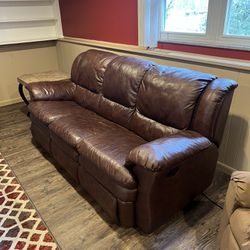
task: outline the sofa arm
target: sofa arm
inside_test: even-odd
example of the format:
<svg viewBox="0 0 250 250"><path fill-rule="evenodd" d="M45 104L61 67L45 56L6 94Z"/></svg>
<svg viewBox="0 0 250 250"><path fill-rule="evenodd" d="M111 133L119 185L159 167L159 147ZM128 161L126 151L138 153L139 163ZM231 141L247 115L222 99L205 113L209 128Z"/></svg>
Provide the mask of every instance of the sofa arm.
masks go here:
<svg viewBox="0 0 250 250"><path fill-rule="evenodd" d="M184 131L177 134L164 138L158 139L135 148L129 153L126 165L135 177L138 187L137 191L136 212L136 223L144 232L149 233L161 225L175 213L181 209L193 198L204 191L211 183L218 156L218 148L206 138L195 132L188 131Z"/></svg>
<svg viewBox="0 0 250 250"><path fill-rule="evenodd" d="M224 208L224 212L226 216L227 219L229 220L232 214L235 210L236 208L241 207L246 208L250 208L250 172L240 171L236 171L232 174L231 179L228 188L225 201Z"/></svg>
<svg viewBox="0 0 250 250"><path fill-rule="evenodd" d="M250 208L250 172L242 171L236 171L232 174L231 178L227 191L221 222L218 237L218 244L220 245L225 231L227 227L230 222L230 219L235 210L239 207L246 208Z"/></svg>
<svg viewBox="0 0 250 250"><path fill-rule="evenodd" d="M245 208L250 208L250 172L244 171L236 171L232 174L231 179L231 184L235 193L235 200L238 205L239 206Z"/></svg>
<svg viewBox="0 0 250 250"><path fill-rule="evenodd" d="M137 165L150 170L154 172L163 171L161 170L169 171L180 164L184 161L201 152L210 147L216 146L206 138L195 132L189 131L185 131L177 134L172 135L168 137L161 138L139 146L132 150L129 154L127 160L127 166L132 165Z"/></svg>
<svg viewBox="0 0 250 250"><path fill-rule="evenodd" d="M30 97L32 101L39 101L68 100L72 100L73 96L76 86L74 83L69 80L64 80L66 81L46 82L40 82L29 84L25 86L28 91L29 91Z"/></svg>

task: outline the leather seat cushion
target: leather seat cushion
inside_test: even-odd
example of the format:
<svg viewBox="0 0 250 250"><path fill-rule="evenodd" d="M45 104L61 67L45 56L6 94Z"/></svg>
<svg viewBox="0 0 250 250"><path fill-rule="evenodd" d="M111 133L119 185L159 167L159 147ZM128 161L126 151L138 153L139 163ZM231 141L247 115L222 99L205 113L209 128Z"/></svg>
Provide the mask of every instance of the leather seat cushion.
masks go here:
<svg viewBox="0 0 250 250"><path fill-rule="evenodd" d="M143 139L129 131L124 129L111 129L99 134L94 136L89 137L81 142L78 148L80 154L80 158L83 157L94 163L94 166L87 170L101 182L107 177L112 180L124 187L129 188L134 188L136 187L134 179L126 167L124 167L127 157L130 151L137 146L146 143Z"/></svg>
<svg viewBox="0 0 250 250"><path fill-rule="evenodd" d="M81 112L74 116L67 116L62 118L55 121L49 125L49 129L56 135L60 138L70 146L77 149L77 146L81 141L89 136L96 136L106 130L110 129L110 123L115 124L105 119L93 112L82 107L81 108Z"/></svg>
<svg viewBox="0 0 250 250"><path fill-rule="evenodd" d="M135 147L145 143L146 141L132 132L90 111L83 108L83 112L81 116L75 117L67 117L57 120L49 125L51 131L71 146L76 148L80 154L94 164L97 168L96 170L103 174L108 176L117 183L127 188L135 188L136 186L134 179L128 170L124 166L128 153Z"/></svg>
<svg viewBox="0 0 250 250"><path fill-rule="evenodd" d="M52 122L63 117L70 116L74 116L80 113L82 113L82 107L76 103L71 101L34 101L36 102L31 102L28 107L30 113L36 118L43 123L47 125L48 125Z"/></svg>

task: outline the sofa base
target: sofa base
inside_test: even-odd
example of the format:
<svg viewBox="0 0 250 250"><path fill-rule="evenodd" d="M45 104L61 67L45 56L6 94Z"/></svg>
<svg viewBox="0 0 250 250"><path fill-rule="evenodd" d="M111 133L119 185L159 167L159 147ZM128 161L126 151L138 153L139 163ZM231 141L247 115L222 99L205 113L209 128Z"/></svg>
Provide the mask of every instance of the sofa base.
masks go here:
<svg viewBox="0 0 250 250"><path fill-rule="evenodd" d="M70 146L61 139L55 135L55 134L50 131L50 136L51 140L50 147L51 153L54 158L61 167L66 170L75 181L79 182L78 179L79 158L79 156L78 152L74 148Z"/></svg>
<svg viewBox="0 0 250 250"><path fill-rule="evenodd" d="M81 186L98 202L101 207L105 210L112 220L112 222L119 224L123 227L133 227L135 222L134 214L135 214L134 208L135 210L134 202L125 202L118 199L111 193L101 184L90 174L80 165L79 172L79 178Z"/></svg>
<svg viewBox="0 0 250 250"><path fill-rule="evenodd" d="M51 134L49 128L38 120L31 114L31 121L32 119L31 128L31 132L34 139L41 147L49 153L51 154L58 164L70 174L74 179L74 180L78 181L78 172L79 162L78 164L79 155L77 151L71 148L73 157L74 155L74 160L73 158L68 156L68 152L66 150L62 150L62 149L65 145L65 148L69 148L69 146L61 141L56 140Z"/></svg>
<svg viewBox="0 0 250 250"><path fill-rule="evenodd" d="M34 117L31 115L30 117L32 121L31 126L31 132L34 139L38 144L42 146L42 148L46 150L48 152L50 152L50 137L49 128L45 125L40 122Z"/></svg>
<svg viewBox="0 0 250 250"><path fill-rule="evenodd" d="M217 160L218 150L215 146L213 146L195 157L191 158L178 167L175 171L166 173L155 173L140 166L135 166L133 171L140 184L138 186L138 193L136 203L136 224L146 233L150 233L162 225L168 220L177 212L181 210L192 200L198 195L202 193L212 182ZM204 165L200 165L202 161Z"/></svg>
<svg viewBox="0 0 250 250"><path fill-rule="evenodd" d="M70 157L62 150L60 149L56 143L52 140L51 139L51 144L50 149L51 147L51 153L53 157L59 165L65 169L70 176L73 177L74 180L78 182L78 171L79 165L78 161L75 161Z"/></svg>

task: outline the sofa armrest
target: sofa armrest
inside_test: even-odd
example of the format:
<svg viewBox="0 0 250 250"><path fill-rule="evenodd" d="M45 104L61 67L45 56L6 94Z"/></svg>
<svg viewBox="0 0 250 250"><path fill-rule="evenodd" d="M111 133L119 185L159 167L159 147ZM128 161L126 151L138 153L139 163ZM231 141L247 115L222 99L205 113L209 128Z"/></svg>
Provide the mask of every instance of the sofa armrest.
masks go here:
<svg viewBox="0 0 250 250"><path fill-rule="evenodd" d="M236 208L241 207L246 208L250 208L250 172L242 171L236 171L232 174L231 179L228 188L225 201L224 208L224 214L225 212L227 218L230 219L230 217L235 210Z"/></svg>
<svg viewBox="0 0 250 250"><path fill-rule="evenodd" d="M189 131L184 131L164 138L158 139L134 148L129 154L127 160L126 165L134 176L138 186L136 206L136 223L144 232L149 233L162 224L163 221L171 217L177 211L184 208L187 203L193 198L204 191L211 183L218 156L218 148L206 138L195 132Z"/></svg>
<svg viewBox="0 0 250 250"><path fill-rule="evenodd" d="M127 166L132 165L137 165L150 170L154 172L158 172L163 170L167 171L172 169L180 164L184 161L192 157L210 147L215 147L215 145L206 138L199 134L195 132L191 131L185 131L177 134L172 135L168 137L161 138L139 146L133 149L129 154L127 160Z"/></svg>
<svg viewBox="0 0 250 250"><path fill-rule="evenodd" d="M232 174L227 191L221 222L218 237L218 243L219 245L221 241L228 224L229 224L231 216L238 207L246 208L250 208L250 172L242 171L236 171Z"/></svg>
<svg viewBox="0 0 250 250"><path fill-rule="evenodd" d="M232 185L232 191L234 192L235 202L236 202L238 206L245 208L250 208L250 172L244 171L236 171L232 174L231 178L230 185Z"/></svg>
<svg viewBox="0 0 250 250"><path fill-rule="evenodd" d="M39 101L68 100L72 100L73 96L76 86L74 83L69 80L64 80L66 81L46 82L40 82L29 84L25 86L28 91L29 91L30 97L32 101Z"/></svg>

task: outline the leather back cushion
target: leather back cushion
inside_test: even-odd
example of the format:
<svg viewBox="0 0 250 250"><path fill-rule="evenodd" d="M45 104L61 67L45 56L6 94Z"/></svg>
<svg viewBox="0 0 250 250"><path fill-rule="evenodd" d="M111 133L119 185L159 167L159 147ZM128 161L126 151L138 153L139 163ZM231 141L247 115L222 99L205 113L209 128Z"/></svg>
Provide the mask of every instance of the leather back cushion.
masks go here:
<svg viewBox="0 0 250 250"><path fill-rule="evenodd" d="M77 84L93 92L98 93L101 91L103 80L104 73L108 65L117 55L107 52L95 50L88 50L88 51L81 53L75 60L72 67L71 74L71 80Z"/></svg>
<svg viewBox="0 0 250 250"><path fill-rule="evenodd" d="M108 66L104 76L103 91L102 89L103 96L110 100L118 103L126 107L133 107L135 106L138 90L142 80L147 70L151 67L152 63L148 61L131 57L122 56L114 59Z"/></svg>
<svg viewBox="0 0 250 250"><path fill-rule="evenodd" d="M137 108L139 113L162 124L179 129L187 129L189 126L196 103L201 93L212 80L216 78L215 76L211 75L183 69L159 66L154 66L146 74L140 87L137 100Z"/></svg>
<svg viewBox="0 0 250 250"><path fill-rule="evenodd" d="M175 133L180 129L191 129L199 132L218 145L220 144L223 129L230 104L233 90L238 85L234 82L229 80L219 79L215 80L215 76L189 70L160 66L155 65L151 62L136 58L123 56L119 57L112 53L95 50L90 50L79 55L75 60L72 67L72 81L77 84L74 94L74 100L82 106L95 112L106 118L132 130L148 141L152 140Z"/></svg>
<svg viewBox="0 0 250 250"><path fill-rule="evenodd" d="M134 111L138 92L140 85L145 74L149 69L152 65L152 63L148 61L131 57L120 56L114 59L108 66L106 71L104 75L104 79L102 91L103 95L101 99L98 113L106 118L115 122L125 127L129 128L130 119Z"/></svg>
<svg viewBox="0 0 250 250"><path fill-rule="evenodd" d="M133 113L133 114L130 121L130 129L136 133L144 139L148 141L151 141L162 137L166 137L171 135L177 133L179 130L169 126L167 126L144 116L137 111Z"/></svg>
<svg viewBox="0 0 250 250"><path fill-rule="evenodd" d="M74 96L74 101L76 102L83 107L90 110L95 112L98 113L100 104L101 96L100 94L96 93L93 92L85 88L78 85L76 85L76 88Z"/></svg>

